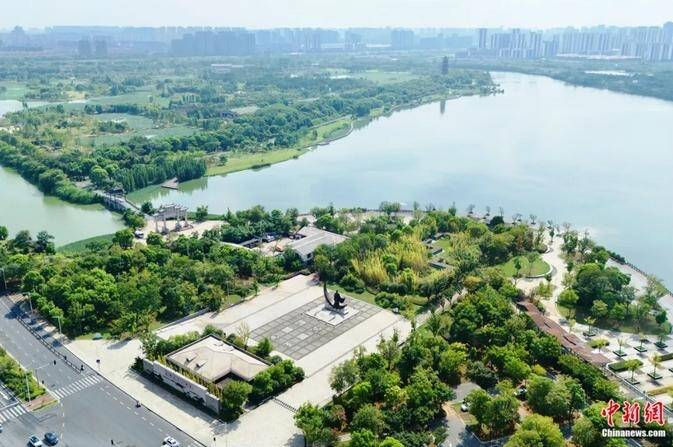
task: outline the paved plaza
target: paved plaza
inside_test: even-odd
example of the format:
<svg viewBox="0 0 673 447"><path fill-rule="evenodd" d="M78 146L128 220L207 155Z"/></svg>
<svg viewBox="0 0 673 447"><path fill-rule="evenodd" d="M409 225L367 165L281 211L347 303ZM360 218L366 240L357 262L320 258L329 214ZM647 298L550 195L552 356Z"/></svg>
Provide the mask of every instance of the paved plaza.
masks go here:
<svg viewBox="0 0 673 447"><path fill-rule="evenodd" d="M156 333L163 338L194 331L202 332L206 326L212 325L230 334L245 324L251 331L250 345L268 335L274 346L274 353L294 360L305 372L305 379L266 403L245 413L235 423L227 424L213 418L179 397L130 371L129 367L137 356L142 355L140 341L116 342L105 340L78 340L70 343L69 348L116 385L143 402L143 406L160 415L205 445L212 445L214 436L218 445L234 445L242 447L299 447L304 444L302 436L294 424L292 408L297 408L306 401L324 406L334 394L329 385L329 376L333 367L352 357L356 347L361 346L369 352L374 351L381 337L390 337L396 332L403 341L411 331L411 323L401 316L362 301L347 298L347 305L353 314L347 317L323 312L324 300L322 287L310 276L299 275L272 287L261 290L259 295L220 312L208 312L162 328ZM259 427L264 427L264 439L260 440ZM101 359L100 367L96 362L97 357Z"/></svg>
<svg viewBox="0 0 673 447"><path fill-rule="evenodd" d="M339 319L337 324L331 324L330 317L323 319L311 313L317 309L324 309L324 299L320 297L265 324L252 331L251 338L257 342L261 341L264 337L268 337L276 350L296 360L300 359L361 323L382 310L380 308L358 300L349 300L347 312L351 312L353 316L349 318ZM335 311L327 311L327 314L339 314Z"/></svg>

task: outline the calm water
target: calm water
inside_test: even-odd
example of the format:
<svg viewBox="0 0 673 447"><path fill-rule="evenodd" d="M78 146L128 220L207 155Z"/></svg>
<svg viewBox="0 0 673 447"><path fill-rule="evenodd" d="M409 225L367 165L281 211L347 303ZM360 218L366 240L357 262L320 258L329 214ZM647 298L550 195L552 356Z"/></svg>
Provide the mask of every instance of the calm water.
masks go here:
<svg viewBox="0 0 673 447"><path fill-rule="evenodd" d="M20 101L12 100L0 100L0 118L6 113L17 111L22 109L22 104Z"/></svg>
<svg viewBox="0 0 673 447"><path fill-rule="evenodd" d="M24 180L15 171L0 167L0 225L7 226L12 234L24 229L29 230L34 237L39 231L44 230L55 236L55 244L60 245L97 235L111 233L123 227L121 220L118 216L98 205L82 206L71 205L55 197L45 196L35 187Z"/></svg>
<svg viewBox="0 0 673 447"><path fill-rule="evenodd" d="M572 87L547 78L513 74L495 74L496 80L504 86L505 94L487 97L470 97L404 111L376 121L346 138L291 161L260 170L185 182L179 191L151 188L133 194L132 199L141 202L149 199L156 203L176 202L193 208L205 204L214 212L241 209L260 203L268 208L298 207L301 211L320 205L376 207L383 200L448 206L454 201L461 210L473 202L479 209L504 207L507 217L519 211L526 216L530 213L559 222L568 221L581 228L589 228L596 239L673 286L673 203L670 196L673 191L673 103L593 89Z"/></svg>
<svg viewBox="0 0 673 447"><path fill-rule="evenodd" d="M0 225L7 226L12 234L24 229L29 230L34 237L39 231L44 230L55 236L55 244L60 245L97 235L111 233L123 227L120 218L114 214L97 205L87 206L78 206L69 204L55 197L46 197L35 187L21 178L16 172L0 166ZM22 109L22 102L13 100L1 100L0 105L0 118L3 114Z"/></svg>

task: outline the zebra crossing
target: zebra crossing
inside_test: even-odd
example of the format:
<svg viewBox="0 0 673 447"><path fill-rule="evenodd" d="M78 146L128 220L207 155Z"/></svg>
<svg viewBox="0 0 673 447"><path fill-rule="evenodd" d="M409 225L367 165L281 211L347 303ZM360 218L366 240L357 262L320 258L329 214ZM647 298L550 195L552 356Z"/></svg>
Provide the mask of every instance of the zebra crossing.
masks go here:
<svg viewBox="0 0 673 447"><path fill-rule="evenodd" d="M77 381L53 391L50 393L59 399L62 399L77 392L85 389L97 384L97 383L101 382L101 378L97 375L89 375Z"/></svg>
<svg viewBox="0 0 673 447"><path fill-rule="evenodd" d="M28 413L28 411L22 404L17 404L12 406L4 408L0 411L0 423L3 423L12 419L19 417L24 414Z"/></svg>

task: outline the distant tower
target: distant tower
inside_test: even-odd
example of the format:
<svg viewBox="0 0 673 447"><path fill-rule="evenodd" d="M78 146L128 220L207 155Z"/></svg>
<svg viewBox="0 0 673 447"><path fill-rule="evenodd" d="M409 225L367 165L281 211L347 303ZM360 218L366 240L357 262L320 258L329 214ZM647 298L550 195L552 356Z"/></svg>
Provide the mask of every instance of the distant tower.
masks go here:
<svg viewBox="0 0 673 447"><path fill-rule="evenodd" d="M89 39L87 38L82 38L78 43L78 55L81 57L91 57L92 53L91 43Z"/></svg>
<svg viewBox="0 0 673 447"><path fill-rule="evenodd" d="M97 40L95 41L94 42L94 53L97 58L103 58L107 57L108 53L108 44L106 40Z"/></svg>
<svg viewBox="0 0 673 447"><path fill-rule="evenodd" d="M449 61L448 56L444 56L442 62L442 73L443 75L447 75L449 70Z"/></svg>
<svg viewBox="0 0 673 447"><path fill-rule="evenodd" d="M482 28L478 29L478 49L483 50L487 48L488 31L489 30L485 28Z"/></svg>

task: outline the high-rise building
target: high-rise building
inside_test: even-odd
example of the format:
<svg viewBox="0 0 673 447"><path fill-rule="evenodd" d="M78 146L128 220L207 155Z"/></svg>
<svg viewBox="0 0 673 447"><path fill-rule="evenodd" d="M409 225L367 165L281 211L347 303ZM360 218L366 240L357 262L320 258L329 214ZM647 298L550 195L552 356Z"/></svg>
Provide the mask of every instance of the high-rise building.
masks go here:
<svg viewBox="0 0 673 447"><path fill-rule="evenodd" d="M409 49L413 48L414 44L414 38L415 36L413 31L408 29L396 29L391 31L391 47L395 49Z"/></svg>
<svg viewBox="0 0 673 447"><path fill-rule="evenodd" d="M78 53L79 57L90 57L92 56L92 52L91 43L89 38L83 38L79 40L78 45Z"/></svg>
<svg viewBox="0 0 673 447"><path fill-rule="evenodd" d="M668 21L670 22L666 22L663 26L663 42L666 44L672 44L673 42L673 22Z"/></svg>
<svg viewBox="0 0 673 447"><path fill-rule="evenodd" d="M447 56L444 56L442 60L442 66L441 71L443 75L447 75L449 70L449 60Z"/></svg>
<svg viewBox="0 0 673 447"><path fill-rule="evenodd" d="M108 43L106 40L102 39L96 39L94 42L94 53L95 57L99 58L103 58L107 57L108 53Z"/></svg>
<svg viewBox="0 0 673 447"><path fill-rule="evenodd" d="M488 44L488 29L484 28L479 28L478 31L478 47L481 51L482 50L486 49Z"/></svg>

